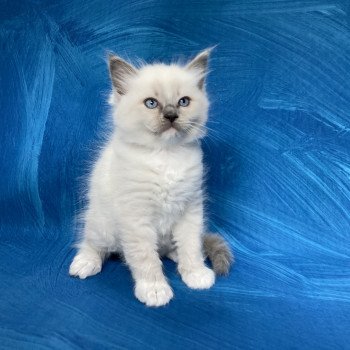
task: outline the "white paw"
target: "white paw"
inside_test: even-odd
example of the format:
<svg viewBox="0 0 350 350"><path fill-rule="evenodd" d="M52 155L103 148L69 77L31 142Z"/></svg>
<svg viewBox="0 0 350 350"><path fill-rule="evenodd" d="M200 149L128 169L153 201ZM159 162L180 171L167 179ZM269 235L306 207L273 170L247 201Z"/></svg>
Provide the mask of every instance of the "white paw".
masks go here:
<svg viewBox="0 0 350 350"><path fill-rule="evenodd" d="M154 281L142 280L136 282L135 291L135 295L137 299L144 303L148 306L161 306L165 305L172 299L173 293L171 288L166 281Z"/></svg>
<svg viewBox="0 0 350 350"><path fill-rule="evenodd" d="M203 267L191 270L186 271L182 271L181 274L182 279L186 284L189 287L193 289L207 289L211 287L214 283L215 281L215 273L210 269L205 266L203 266Z"/></svg>
<svg viewBox="0 0 350 350"><path fill-rule="evenodd" d="M90 276L92 276L100 272L102 268L102 261L100 257L94 255L92 256L88 254L77 254L73 260L70 266L69 273L71 276L75 276L81 278L79 279L84 279Z"/></svg>

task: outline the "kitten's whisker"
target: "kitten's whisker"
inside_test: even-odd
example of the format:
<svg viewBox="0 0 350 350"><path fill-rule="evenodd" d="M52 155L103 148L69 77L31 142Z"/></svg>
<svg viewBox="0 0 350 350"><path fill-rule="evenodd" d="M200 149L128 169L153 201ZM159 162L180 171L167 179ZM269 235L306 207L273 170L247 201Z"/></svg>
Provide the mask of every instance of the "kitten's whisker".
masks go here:
<svg viewBox="0 0 350 350"><path fill-rule="evenodd" d="M218 133L218 131L214 129L207 126L203 126L202 124L194 122L188 122L194 127L202 127L208 130L213 132L215 134L212 136L216 137L219 136ZM217 137L220 138L218 139L224 140L224 138Z"/></svg>
<svg viewBox="0 0 350 350"><path fill-rule="evenodd" d="M213 129L209 128L207 128L205 129L209 130L213 132L211 133L209 139L214 141L221 142L225 142L225 138L218 135L217 131ZM190 126L195 130L200 131L204 130L200 128L199 128L195 125ZM204 141L209 145L206 140L206 138L204 138ZM206 127L202 127L204 128Z"/></svg>

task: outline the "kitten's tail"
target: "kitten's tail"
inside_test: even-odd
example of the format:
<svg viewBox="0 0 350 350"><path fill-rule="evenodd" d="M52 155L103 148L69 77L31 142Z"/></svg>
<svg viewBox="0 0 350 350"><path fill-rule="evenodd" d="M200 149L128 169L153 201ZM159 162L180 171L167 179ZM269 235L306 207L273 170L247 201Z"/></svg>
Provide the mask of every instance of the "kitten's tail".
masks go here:
<svg viewBox="0 0 350 350"><path fill-rule="evenodd" d="M204 235L203 239L203 243L204 253L208 256L211 261L214 270L216 274L221 275L227 275L230 269L230 267L234 261L234 257L226 241L220 236L216 234L209 233Z"/></svg>

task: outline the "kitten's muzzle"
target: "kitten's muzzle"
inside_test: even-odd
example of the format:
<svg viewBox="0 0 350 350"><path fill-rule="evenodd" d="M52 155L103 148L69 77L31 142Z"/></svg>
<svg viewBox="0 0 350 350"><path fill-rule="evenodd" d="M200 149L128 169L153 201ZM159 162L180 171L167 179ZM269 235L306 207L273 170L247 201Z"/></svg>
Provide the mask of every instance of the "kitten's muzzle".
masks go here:
<svg viewBox="0 0 350 350"><path fill-rule="evenodd" d="M178 118L178 116L177 111L175 107L171 105L168 105L164 107L163 112L163 117L168 120L172 123Z"/></svg>

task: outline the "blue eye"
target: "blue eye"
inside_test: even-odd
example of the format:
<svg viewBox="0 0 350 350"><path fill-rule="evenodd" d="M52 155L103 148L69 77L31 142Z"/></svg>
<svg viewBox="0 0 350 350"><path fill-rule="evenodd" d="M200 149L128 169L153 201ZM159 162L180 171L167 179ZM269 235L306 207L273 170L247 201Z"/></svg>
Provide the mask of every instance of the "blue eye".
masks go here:
<svg viewBox="0 0 350 350"><path fill-rule="evenodd" d="M183 97L178 101L178 105L182 107L187 107L190 103L190 98L188 97Z"/></svg>
<svg viewBox="0 0 350 350"><path fill-rule="evenodd" d="M157 107L158 105L158 101L156 99L152 98L147 98L144 102L145 106L150 109L153 109Z"/></svg>

